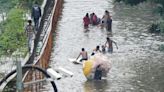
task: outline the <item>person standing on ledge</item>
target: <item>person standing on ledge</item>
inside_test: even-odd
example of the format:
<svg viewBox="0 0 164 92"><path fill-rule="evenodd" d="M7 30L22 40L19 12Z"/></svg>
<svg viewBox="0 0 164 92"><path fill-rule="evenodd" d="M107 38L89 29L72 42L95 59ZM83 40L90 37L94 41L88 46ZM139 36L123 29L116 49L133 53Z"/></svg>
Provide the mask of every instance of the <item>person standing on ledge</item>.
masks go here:
<svg viewBox="0 0 164 92"><path fill-rule="evenodd" d="M26 36L27 34L28 42L28 48L30 55L32 52L32 46L34 41L35 35L34 26L32 24L32 20L29 19L28 21L28 25L26 25L25 30Z"/></svg>
<svg viewBox="0 0 164 92"><path fill-rule="evenodd" d="M39 7L37 0L32 8L32 17L34 21L36 31L38 31L39 24L39 20L41 16L41 10L40 5Z"/></svg>

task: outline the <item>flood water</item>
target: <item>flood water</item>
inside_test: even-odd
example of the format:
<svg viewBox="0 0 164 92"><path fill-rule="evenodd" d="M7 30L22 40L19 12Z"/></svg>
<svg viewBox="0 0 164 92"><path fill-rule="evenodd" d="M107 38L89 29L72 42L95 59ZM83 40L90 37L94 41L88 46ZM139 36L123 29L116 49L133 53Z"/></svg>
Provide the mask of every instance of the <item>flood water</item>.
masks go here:
<svg viewBox="0 0 164 92"><path fill-rule="evenodd" d="M74 73L74 77L65 77L60 80L56 80L56 84L59 92L164 92L164 86L163 88L164 82L164 53L159 51L158 49L161 44L164 44L162 37L160 36L148 33L147 29L149 24L159 18L152 13L152 6L147 4L136 7L125 6L124 4L114 4L112 0L65 0L62 13L61 18L58 23L57 29L55 35L54 41L54 45L52 53L52 61L50 66L54 68L54 69L60 66L65 68L70 71ZM112 40L116 41L118 45L118 49L114 48L114 54L106 54L111 59L112 63L112 67L107 77L108 78L101 81L87 81L83 74L81 65L75 65L67 60L70 58L76 58L83 47L87 50L90 55L91 51L98 45L104 44L107 36L111 38ZM106 31L101 29L97 26L90 26L89 31L85 31L83 27L82 19L88 11L88 13L95 12L98 17L102 17L105 10L109 10L111 13L113 21L113 34L109 35ZM53 92L51 85L47 85L47 88L50 89L49 91Z"/></svg>

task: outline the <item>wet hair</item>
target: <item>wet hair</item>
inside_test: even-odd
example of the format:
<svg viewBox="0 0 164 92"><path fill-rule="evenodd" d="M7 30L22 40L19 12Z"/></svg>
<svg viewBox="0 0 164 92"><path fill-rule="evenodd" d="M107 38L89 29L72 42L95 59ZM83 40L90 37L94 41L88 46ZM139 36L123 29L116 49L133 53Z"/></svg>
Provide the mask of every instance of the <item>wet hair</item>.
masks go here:
<svg viewBox="0 0 164 92"><path fill-rule="evenodd" d="M99 46L96 46L96 50L99 50Z"/></svg>
<svg viewBox="0 0 164 92"><path fill-rule="evenodd" d="M105 39L110 40L110 38L108 37Z"/></svg>
<svg viewBox="0 0 164 92"><path fill-rule="evenodd" d="M97 67L98 68L102 67L101 66L100 63Z"/></svg>
<svg viewBox="0 0 164 92"><path fill-rule="evenodd" d="M28 20L28 23L31 24L32 22L32 20Z"/></svg>
<svg viewBox="0 0 164 92"><path fill-rule="evenodd" d="M105 13L109 13L109 11L105 10Z"/></svg>
<svg viewBox="0 0 164 92"><path fill-rule="evenodd" d="M90 14L86 13L86 17L89 17L89 15Z"/></svg>
<svg viewBox="0 0 164 92"><path fill-rule="evenodd" d="M91 56L96 55L94 54L96 53L92 52Z"/></svg>
<svg viewBox="0 0 164 92"><path fill-rule="evenodd" d="M84 47L83 49L82 47L82 51L85 51Z"/></svg>

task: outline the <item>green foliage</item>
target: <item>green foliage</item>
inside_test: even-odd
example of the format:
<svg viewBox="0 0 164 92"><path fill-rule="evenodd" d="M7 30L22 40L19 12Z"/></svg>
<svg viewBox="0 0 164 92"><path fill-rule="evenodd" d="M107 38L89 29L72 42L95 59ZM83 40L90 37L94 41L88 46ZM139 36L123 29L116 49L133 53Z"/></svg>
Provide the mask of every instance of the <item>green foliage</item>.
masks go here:
<svg viewBox="0 0 164 92"><path fill-rule="evenodd" d="M148 29L150 33L158 33L156 34L161 33L159 34L164 35L164 20L162 18L161 20L157 22L152 24L149 28L150 29Z"/></svg>
<svg viewBox="0 0 164 92"><path fill-rule="evenodd" d="M148 29L150 33L160 33L159 24L158 23L154 23L148 28L150 29Z"/></svg>
<svg viewBox="0 0 164 92"><path fill-rule="evenodd" d="M156 5L158 6L153 10L153 13L160 14L160 16L163 16L164 13L164 9L162 5L160 4Z"/></svg>
<svg viewBox="0 0 164 92"><path fill-rule="evenodd" d="M23 11L22 9L18 9L14 8L10 10L8 14L6 22L5 21L3 28L4 26L4 31L3 31L1 35L0 33L0 48L1 54L10 54L17 50L17 49L21 47L25 47L26 39L24 33L24 24L23 15Z"/></svg>
<svg viewBox="0 0 164 92"><path fill-rule="evenodd" d="M135 5L136 5L142 2L146 1L148 0L115 0L115 2L119 2L122 1L126 3L126 4Z"/></svg>
<svg viewBox="0 0 164 92"><path fill-rule="evenodd" d="M0 56L3 55L9 55L16 51L18 48L20 52L27 52L27 48L26 43L27 45L26 37L24 33L24 26L23 13L28 10L31 10L32 6L34 3L36 1L41 5L43 1L44 0L0 0L0 12L6 12L7 14L7 19L5 21L1 22L0 23Z"/></svg>
<svg viewBox="0 0 164 92"><path fill-rule="evenodd" d="M150 0L150 1L160 4L164 6L164 0Z"/></svg>
<svg viewBox="0 0 164 92"><path fill-rule="evenodd" d="M18 5L18 0L0 0L0 11L4 12L5 10L5 12L8 11L15 6L16 6L17 3Z"/></svg>
<svg viewBox="0 0 164 92"><path fill-rule="evenodd" d="M0 0L0 12L5 12L10 10L11 9L16 6L17 8L19 6L26 9L31 9L32 6L35 1L36 1L41 5L43 1L44 0Z"/></svg>
<svg viewBox="0 0 164 92"><path fill-rule="evenodd" d="M164 44L163 44L159 46L159 50L164 52Z"/></svg>
<svg viewBox="0 0 164 92"><path fill-rule="evenodd" d="M159 27L161 31L161 34L164 34L164 20L161 20L159 23Z"/></svg>
<svg viewBox="0 0 164 92"><path fill-rule="evenodd" d="M159 13L162 17L164 14L164 0L114 0L117 2L123 1L124 2L127 4L134 5L136 5L142 2L147 1L152 2L157 4L157 7L154 12L157 13ZM154 23L152 24L149 29L149 32L154 33L159 33L164 34L164 20L163 19L159 21L160 22Z"/></svg>
<svg viewBox="0 0 164 92"><path fill-rule="evenodd" d="M31 9L33 4L34 4L35 1L39 2L37 3L41 5L43 1L44 0L18 0L19 3L20 1L21 6L26 9Z"/></svg>
<svg viewBox="0 0 164 92"><path fill-rule="evenodd" d="M115 2L121 2L123 0L115 0Z"/></svg>
<svg viewBox="0 0 164 92"><path fill-rule="evenodd" d="M124 0L125 2L126 3L132 5L136 5L142 2L147 1L145 0Z"/></svg>
<svg viewBox="0 0 164 92"><path fill-rule="evenodd" d="M164 0L115 0L115 2L119 2L122 1L126 3L126 4L135 5L136 5L145 1L149 1L152 2L163 5L164 7Z"/></svg>

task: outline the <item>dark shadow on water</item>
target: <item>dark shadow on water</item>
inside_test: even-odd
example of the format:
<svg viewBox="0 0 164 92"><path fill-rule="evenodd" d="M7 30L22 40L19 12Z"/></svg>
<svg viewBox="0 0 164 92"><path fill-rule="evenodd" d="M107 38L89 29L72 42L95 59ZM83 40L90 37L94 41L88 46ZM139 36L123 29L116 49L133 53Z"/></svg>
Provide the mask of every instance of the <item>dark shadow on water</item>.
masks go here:
<svg viewBox="0 0 164 92"><path fill-rule="evenodd" d="M113 37L113 36L112 32L107 32L106 35L107 33L107 37Z"/></svg>
<svg viewBox="0 0 164 92"><path fill-rule="evenodd" d="M84 33L88 33L90 30L88 28L84 28Z"/></svg>
<svg viewBox="0 0 164 92"><path fill-rule="evenodd" d="M89 28L85 28L83 29L84 35L88 38L89 38L89 34L88 33L90 32Z"/></svg>
<svg viewBox="0 0 164 92"><path fill-rule="evenodd" d="M107 80L105 79L103 80L89 80L87 81L83 84L84 92L105 92L105 90L109 89L110 86Z"/></svg>

